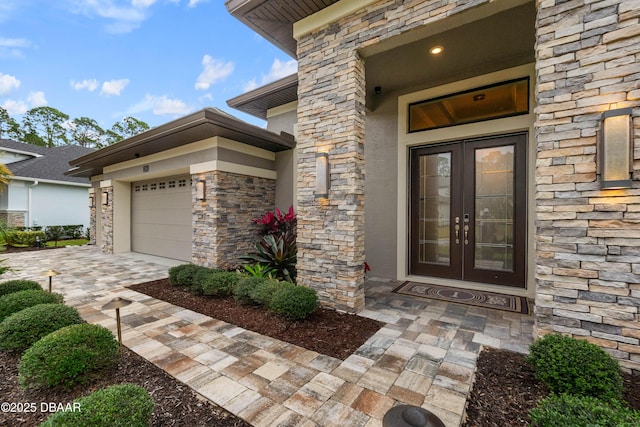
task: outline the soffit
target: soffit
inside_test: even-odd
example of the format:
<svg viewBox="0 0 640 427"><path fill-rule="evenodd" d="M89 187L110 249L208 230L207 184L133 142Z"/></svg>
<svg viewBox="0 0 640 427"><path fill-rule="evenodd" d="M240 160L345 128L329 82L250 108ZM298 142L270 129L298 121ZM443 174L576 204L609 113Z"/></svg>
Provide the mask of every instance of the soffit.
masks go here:
<svg viewBox="0 0 640 427"><path fill-rule="evenodd" d="M267 119L267 110L276 107L292 102L297 101L297 94L298 84L297 73L284 78L261 87L226 101L228 106L262 119Z"/></svg>
<svg viewBox="0 0 640 427"><path fill-rule="evenodd" d="M89 177L102 174L104 167L161 152L166 150L206 139L211 137L218 136L274 152L290 149L295 146L295 141L292 135L284 133L278 134L246 123L218 110L208 108L129 138L85 156L73 160L68 163L73 167L65 174L73 176Z"/></svg>
<svg viewBox="0 0 640 427"><path fill-rule="evenodd" d="M225 5L230 14L248 26L292 57L297 58L297 43L293 36L293 24L339 1L340 0L226 0Z"/></svg>

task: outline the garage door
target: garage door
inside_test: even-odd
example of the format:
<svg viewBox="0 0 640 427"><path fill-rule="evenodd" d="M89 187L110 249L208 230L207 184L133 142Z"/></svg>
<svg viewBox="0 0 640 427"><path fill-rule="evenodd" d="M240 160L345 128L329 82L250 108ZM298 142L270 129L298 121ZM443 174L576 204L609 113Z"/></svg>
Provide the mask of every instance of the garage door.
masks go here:
<svg viewBox="0 0 640 427"><path fill-rule="evenodd" d="M191 188L189 176L179 176L132 183L131 226L131 235L132 251L186 261L191 261L192 249L192 227Z"/></svg>

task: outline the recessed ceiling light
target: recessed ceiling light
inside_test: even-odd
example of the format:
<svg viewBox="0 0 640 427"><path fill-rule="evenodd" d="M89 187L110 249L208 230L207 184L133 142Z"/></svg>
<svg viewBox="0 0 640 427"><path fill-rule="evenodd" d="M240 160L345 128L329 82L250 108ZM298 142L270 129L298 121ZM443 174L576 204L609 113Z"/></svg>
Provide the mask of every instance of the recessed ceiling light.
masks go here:
<svg viewBox="0 0 640 427"><path fill-rule="evenodd" d="M443 46L434 46L428 51L433 55L437 55L443 52L444 49Z"/></svg>

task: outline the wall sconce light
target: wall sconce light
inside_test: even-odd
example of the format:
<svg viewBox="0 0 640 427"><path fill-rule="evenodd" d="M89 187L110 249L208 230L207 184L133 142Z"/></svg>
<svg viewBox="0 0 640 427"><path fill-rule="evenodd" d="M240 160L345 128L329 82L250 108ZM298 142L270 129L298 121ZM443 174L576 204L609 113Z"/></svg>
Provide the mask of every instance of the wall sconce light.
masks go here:
<svg viewBox="0 0 640 427"><path fill-rule="evenodd" d="M89 207L91 208L95 208L95 197L92 193L89 197L90 201L90 203Z"/></svg>
<svg viewBox="0 0 640 427"><path fill-rule="evenodd" d="M602 114L602 121L600 147L600 169L602 188L627 188L631 186L631 177L633 153L631 129L631 108L625 108L606 111Z"/></svg>
<svg viewBox="0 0 640 427"><path fill-rule="evenodd" d="M316 181L315 198L327 198L328 196L330 182L328 153L325 152L321 153L316 153Z"/></svg>
<svg viewBox="0 0 640 427"><path fill-rule="evenodd" d="M107 206L109 205L109 194L107 191L103 191L105 192L102 192L102 205Z"/></svg>
<svg viewBox="0 0 640 427"><path fill-rule="evenodd" d="M206 184L204 180L199 180L196 184L196 200L200 201L204 201L206 198Z"/></svg>

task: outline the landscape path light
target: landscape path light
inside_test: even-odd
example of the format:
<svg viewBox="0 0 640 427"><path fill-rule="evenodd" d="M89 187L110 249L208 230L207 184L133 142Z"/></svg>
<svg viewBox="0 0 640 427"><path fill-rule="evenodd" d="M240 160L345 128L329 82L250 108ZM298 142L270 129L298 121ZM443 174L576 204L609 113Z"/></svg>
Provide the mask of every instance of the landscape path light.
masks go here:
<svg viewBox="0 0 640 427"><path fill-rule="evenodd" d="M122 355L122 338L121 329L120 312L120 308L127 306L132 303L132 301L119 297L115 297L108 303L103 306L102 309L103 310L115 309L116 311L117 333L120 346L120 355Z"/></svg>
<svg viewBox="0 0 640 427"><path fill-rule="evenodd" d="M51 269L41 274L41 276L45 276L49 278L48 289L49 293L53 292L52 291L52 277L60 274L60 272Z"/></svg>

